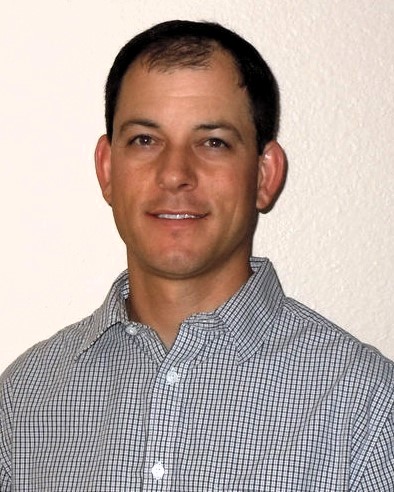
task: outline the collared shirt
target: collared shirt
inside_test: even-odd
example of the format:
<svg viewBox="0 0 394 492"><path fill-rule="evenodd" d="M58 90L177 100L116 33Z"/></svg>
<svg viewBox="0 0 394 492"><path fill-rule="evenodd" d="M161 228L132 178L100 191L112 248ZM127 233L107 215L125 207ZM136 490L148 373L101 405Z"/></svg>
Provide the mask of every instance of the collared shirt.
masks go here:
<svg viewBox="0 0 394 492"><path fill-rule="evenodd" d="M394 364L311 310L284 295L272 266L268 260L254 258L250 261L255 274L234 296L213 312L193 315L183 322L173 347L168 352L152 329L128 320L124 302L129 294L126 271L116 280L102 307L89 317L35 346L17 360L2 376L0 403L0 488L2 492L17 491L39 492L202 491L332 492L349 491L394 492Z"/></svg>

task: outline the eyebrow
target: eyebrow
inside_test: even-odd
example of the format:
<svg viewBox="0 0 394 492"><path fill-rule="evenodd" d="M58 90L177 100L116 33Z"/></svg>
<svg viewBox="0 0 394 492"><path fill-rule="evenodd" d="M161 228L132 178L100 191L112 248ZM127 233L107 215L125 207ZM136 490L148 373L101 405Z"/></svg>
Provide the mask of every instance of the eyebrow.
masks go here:
<svg viewBox="0 0 394 492"><path fill-rule="evenodd" d="M159 129L160 127L158 124L151 120L143 118L137 118L135 119L131 119L127 120L121 124L119 131L120 135L121 134L128 128L134 126L143 126L148 128L152 128Z"/></svg>

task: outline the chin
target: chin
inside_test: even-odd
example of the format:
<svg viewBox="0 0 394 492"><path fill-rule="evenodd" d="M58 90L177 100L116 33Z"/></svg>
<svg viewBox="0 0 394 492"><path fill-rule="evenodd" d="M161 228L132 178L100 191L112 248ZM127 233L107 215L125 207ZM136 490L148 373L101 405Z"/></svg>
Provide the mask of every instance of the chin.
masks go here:
<svg viewBox="0 0 394 492"><path fill-rule="evenodd" d="M185 254L185 252L172 252L171 254L158 256L156 261L150 263L150 267L151 271L156 272L157 275L169 278L177 279L192 278L204 272L207 268L207 261L195 254Z"/></svg>

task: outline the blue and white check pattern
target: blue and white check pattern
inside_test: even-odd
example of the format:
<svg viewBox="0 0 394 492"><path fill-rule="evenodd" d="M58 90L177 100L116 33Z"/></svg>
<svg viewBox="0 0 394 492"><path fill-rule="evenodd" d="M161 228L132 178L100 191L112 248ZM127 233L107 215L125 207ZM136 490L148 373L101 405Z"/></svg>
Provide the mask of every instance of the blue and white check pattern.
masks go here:
<svg viewBox="0 0 394 492"><path fill-rule="evenodd" d="M182 324L173 348L167 352L153 331L142 325L128 322L124 300L129 295L126 271L117 279L102 307L91 316L35 346L17 360L2 376L0 400L0 492L44 492L197 491L338 492L343 491L394 492L394 364L375 351L299 303L284 296L273 268L268 260L253 258L251 263L255 273L237 294L212 313L193 315Z"/></svg>

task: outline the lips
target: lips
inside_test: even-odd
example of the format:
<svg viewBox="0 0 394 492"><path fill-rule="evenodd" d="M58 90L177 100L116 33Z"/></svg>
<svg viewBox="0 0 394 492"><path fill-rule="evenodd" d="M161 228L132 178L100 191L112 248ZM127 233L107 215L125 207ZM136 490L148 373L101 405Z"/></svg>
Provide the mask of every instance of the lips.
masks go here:
<svg viewBox="0 0 394 492"><path fill-rule="evenodd" d="M206 215L204 214L200 214L180 213L159 213L161 214L156 214L154 215L160 219L178 220L191 219L198 219L202 218Z"/></svg>

